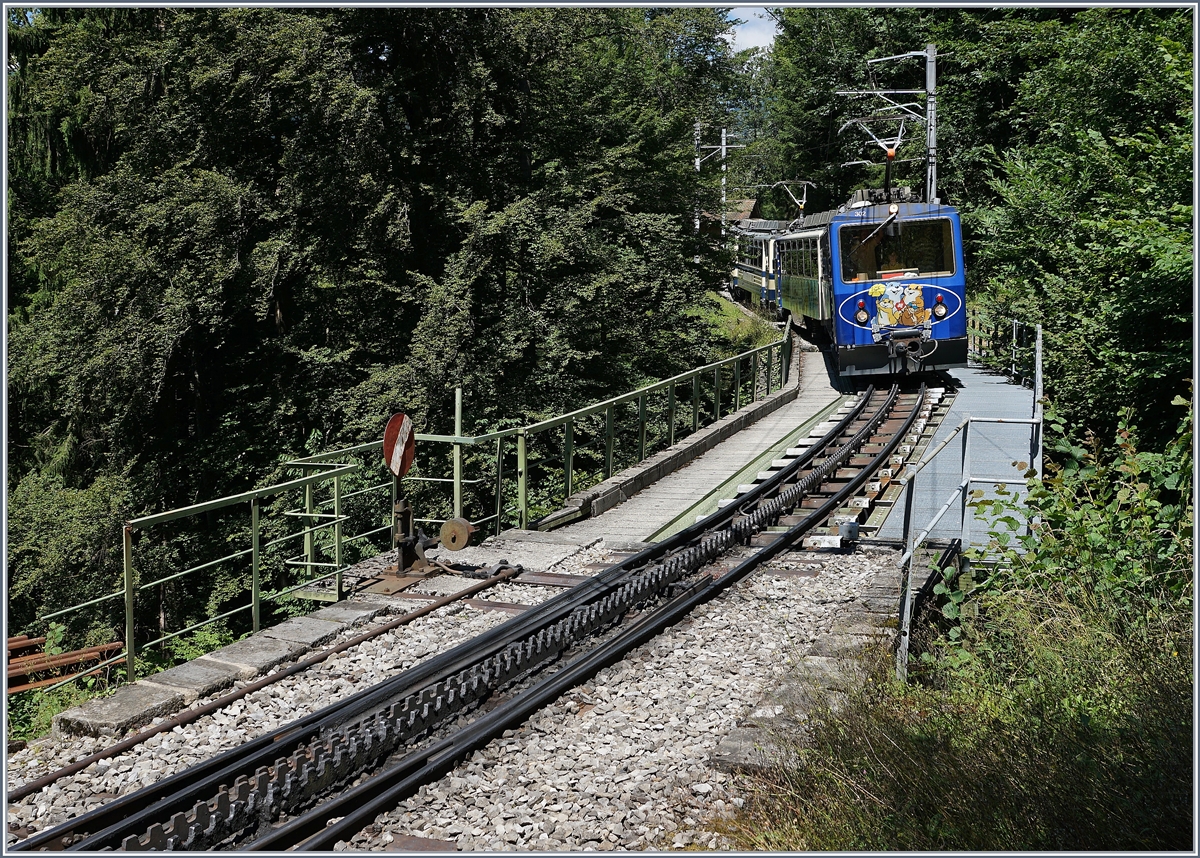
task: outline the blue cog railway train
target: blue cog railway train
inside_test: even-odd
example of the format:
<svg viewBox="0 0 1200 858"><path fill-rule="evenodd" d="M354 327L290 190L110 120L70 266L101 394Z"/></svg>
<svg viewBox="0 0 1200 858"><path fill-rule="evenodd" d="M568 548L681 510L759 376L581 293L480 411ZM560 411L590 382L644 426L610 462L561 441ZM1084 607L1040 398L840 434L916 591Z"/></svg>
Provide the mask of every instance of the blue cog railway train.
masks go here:
<svg viewBox="0 0 1200 858"><path fill-rule="evenodd" d="M857 191L847 204L833 211L804 216L796 222L744 220L736 226L737 256L731 288L737 299L756 302L767 311L782 317L790 315L816 339L831 342L840 376L925 372L966 365L967 353L964 263L959 213L951 206L913 201L908 189Z"/></svg>

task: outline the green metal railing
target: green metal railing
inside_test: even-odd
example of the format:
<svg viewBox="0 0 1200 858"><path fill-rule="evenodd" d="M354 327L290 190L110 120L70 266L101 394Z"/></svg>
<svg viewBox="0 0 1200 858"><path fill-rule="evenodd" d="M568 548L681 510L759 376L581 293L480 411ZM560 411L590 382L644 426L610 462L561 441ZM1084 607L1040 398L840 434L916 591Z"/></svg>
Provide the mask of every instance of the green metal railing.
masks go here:
<svg viewBox="0 0 1200 858"><path fill-rule="evenodd" d="M968 353L981 362L1007 375L1016 383L1028 386L1034 382L1036 371L1036 351L1041 325L1024 323L1015 318L992 317L978 310L968 310Z"/></svg>
<svg viewBox="0 0 1200 858"><path fill-rule="evenodd" d="M603 415L603 450L601 479L608 479L614 474L615 414L619 406L637 403L636 454L633 465L676 443L680 413L680 389L690 397L690 404L683 406L682 411L690 411L689 434L722 417L723 398L728 400L727 413L742 408L746 381L750 382L750 401L769 395L786 384L790 352L790 325L781 340L724 360L709 364L610 399L514 430L517 441L517 466L519 527L526 528L530 525L529 446L535 436L562 427L563 500L575 493L574 462L578 451L575 442L575 426L588 418ZM665 399L664 409L665 431L654 443L647 442L651 399ZM702 387L710 375L713 380L710 418L702 421ZM728 376L728 386L722 382Z"/></svg>
<svg viewBox="0 0 1200 858"><path fill-rule="evenodd" d="M917 551L942 519L957 503L960 508L959 541L964 551L972 546L971 534L973 515L969 511L971 486L978 484L1000 486L1028 486L1028 477L978 476L973 471L971 452L972 426L999 425L1030 425L1030 464L1035 475L1040 478L1043 473L1044 444L1043 359L1042 326L1037 324L1034 333L1033 400L1031 417L1027 418L992 418L968 416L917 463L908 463L899 482L905 498L903 533L906 549L898 562L903 569L899 618L900 632L896 656L896 676L902 681L906 680L914 595L912 583L915 579ZM953 488L946 500L920 533L916 534L912 521L917 476L961 434L961 482Z"/></svg>
<svg viewBox="0 0 1200 858"><path fill-rule="evenodd" d="M43 622L123 599L126 645L122 653L86 669L88 673L125 659L127 679L136 679L135 655L221 620L248 613L252 630L259 631L263 605L300 592L303 598L341 599L347 547L393 529L393 508L402 488L382 462L382 439L286 462L282 466L301 475L266 487L127 521L123 534L123 583L118 591L41 617ZM410 491L450 484L452 494L443 505L450 517L463 517L466 489L487 514L470 521L477 529L491 525L497 535L508 522L526 529L531 523L535 442L548 450L541 462L553 458L552 439L561 428L561 481L556 488L541 487L551 503L568 498L579 485L575 466L582 452L575 430L591 418L604 429L591 434L603 442L602 465L592 482L611 477L617 464L618 441L634 442L626 457L637 463L731 412L786 385L791 354L790 324L780 340L568 413L527 425L476 436L462 435L462 391L456 390L454 435L416 434L418 460L404 480ZM202 571L240 562L248 565L248 600L187 627L139 641L136 618L147 614L138 597ZM201 533L213 530L212 517L240 511L249 521L226 539L246 546L148 581L140 581L134 536L175 523L202 521ZM264 588L263 565L269 555L276 570L303 569L300 581ZM464 450L488 451L478 463L485 475L465 480ZM347 537L342 529L351 519L346 502L364 506L362 532ZM637 418L631 426L622 425L617 411L636 404ZM448 451L451 476L430 476ZM662 426L654 438L649 431L656 399ZM333 578L327 594L305 590ZM278 559L282 547L296 544L298 553ZM352 479L366 487L344 493L345 482ZM445 518L418 518L419 523L442 524ZM300 520L301 529L289 530L286 521ZM271 499L291 497L291 503L272 503ZM78 677L82 672L50 687L54 689ZM539 467L538 471L553 475L556 468ZM514 505L504 503L515 492Z"/></svg>

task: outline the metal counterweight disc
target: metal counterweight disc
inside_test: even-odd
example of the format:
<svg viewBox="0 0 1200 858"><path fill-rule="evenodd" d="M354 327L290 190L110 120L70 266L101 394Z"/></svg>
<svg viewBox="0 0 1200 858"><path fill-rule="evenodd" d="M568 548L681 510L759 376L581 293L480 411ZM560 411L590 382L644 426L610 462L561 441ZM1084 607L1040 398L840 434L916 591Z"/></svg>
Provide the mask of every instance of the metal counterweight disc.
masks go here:
<svg viewBox="0 0 1200 858"><path fill-rule="evenodd" d="M457 551L466 547L469 543L471 533L475 530L468 521L462 518L454 518L445 522L440 529L440 542L443 547L451 551Z"/></svg>

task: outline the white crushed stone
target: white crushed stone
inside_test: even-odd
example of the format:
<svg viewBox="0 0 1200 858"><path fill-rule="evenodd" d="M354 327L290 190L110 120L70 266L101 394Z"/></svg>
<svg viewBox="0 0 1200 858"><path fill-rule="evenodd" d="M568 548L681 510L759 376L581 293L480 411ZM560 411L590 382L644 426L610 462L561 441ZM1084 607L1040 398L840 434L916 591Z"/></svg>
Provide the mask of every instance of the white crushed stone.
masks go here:
<svg viewBox="0 0 1200 858"><path fill-rule="evenodd" d="M59 780L39 792L7 805L7 826L43 831L253 738L363 690L465 640L470 639L511 618L504 612L451 604L251 694L214 713L155 736L120 755L93 763L82 771ZM9 791L108 747L122 737L48 736L33 741L6 759L6 783ZM500 601L533 604L558 594L560 588L501 583L500 595L484 590L474 598L489 596ZM346 630L318 649L328 649L421 606L419 602L393 599L392 612ZM549 571L587 575L584 566L604 556L602 551L586 548ZM390 562L391 554L359 563L355 570L368 577ZM233 687L199 699L192 707L200 706L250 683L238 680ZM387 597L364 592L352 600L388 603ZM478 583L478 579L454 578L468 586ZM9 846L18 840L10 830L5 840ZM128 730L130 736L145 729L145 725ZM267 676L286 668L286 664L268 672ZM150 724L161 724L166 718L155 718Z"/></svg>
<svg viewBox="0 0 1200 858"><path fill-rule="evenodd" d="M374 826L337 849L381 851L404 836L452 841L463 851L730 848L710 828L715 819L730 813L743 802L729 776L707 764L717 743L756 708L758 701L819 634L829 631L837 614L876 573L895 560L890 552L839 557L825 562L816 578L758 574L710 603L541 712L516 731L511 730L392 812L378 816Z"/></svg>
<svg viewBox="0 0 1200 858"><path fill-rule="evenodd" d="M764 571L695 611L689 617L491 744L355 838L348 848L378 850L406 835L454 841L461 850L575 850L725 848L708 826L741 802L728 776L706 765L711 751L729 730L750 714L773 680L832 624L835 614L875 572L895 560L889 552L836 557L823 563L818 578L782 577ZM43 830L366 688L510 618L503 612L451 605L261 690L191 724L163 733L119 756L98 763L8 807L8 825ZM6 778L10 790L112 744L111 738L49 736L8 757ZM507 583L474 597L529 604L555 596L559 589ZM586 565L609 557L600 545L582 551L548 571L588 575ZM345 631L330 646L392 619L387 615ZM412 602L402 602L394 611L412 610Z"/></svg>
<svg viewBox="0 0 1200 858"><path fill-rule="evenodd" d="M479 580L453 575L445 574L432 577L416 583L406 589L406 592L417 593L427 593L441 596L457 593L479 583Z"/></svg>

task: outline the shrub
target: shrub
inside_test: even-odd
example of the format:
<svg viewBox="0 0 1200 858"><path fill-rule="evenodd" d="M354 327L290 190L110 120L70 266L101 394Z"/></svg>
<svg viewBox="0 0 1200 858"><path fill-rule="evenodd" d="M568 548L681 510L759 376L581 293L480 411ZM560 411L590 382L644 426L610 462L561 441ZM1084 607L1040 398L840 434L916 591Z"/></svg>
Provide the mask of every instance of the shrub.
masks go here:
<svg viewBox="0 0 1200 858"><path fill-rule="evenodd" d="M750 781L751 801L724 829L737 848L784 850L954 849L958 850L1191 849L1193 758L1191 408L1175 439L1161 455L1136 450L1136 434L1124 416L1114 458L1103 463L1087 446L1070 441L1052 414L1053 448L1065 461L1047 480L1033 482L1027 503L1034 530L1017 534L1014 498L982 502L1000 523L989 549L1001 562L972 594L948 590L943 620L955 621L943 634L925 628L907 685L893 679L886 658L875 664L874 675L833 714L828 706L810 713L807 734L792 739L784 763ZM965 597L977 610L956 610Z"/></svg>

